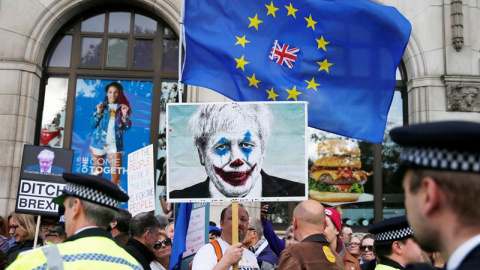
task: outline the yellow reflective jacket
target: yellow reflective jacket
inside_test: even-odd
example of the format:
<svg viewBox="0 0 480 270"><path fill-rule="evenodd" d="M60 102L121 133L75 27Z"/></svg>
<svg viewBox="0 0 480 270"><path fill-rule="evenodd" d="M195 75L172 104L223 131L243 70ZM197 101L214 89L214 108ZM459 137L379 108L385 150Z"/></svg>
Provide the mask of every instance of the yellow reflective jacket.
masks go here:
<svg viewBox="0 0 480 270"><path fill-rule="evenodd" d="M121 270L132 269L139 270L143 269L137 261L128 253L109 238L109 234L104 230L99 228L92 228L81 232L68 239L63 243L51 246L46 246L22 253L19 256L7 269L9 270L14 269L54 269L58 270L85 269L117 269Z"/></svg>

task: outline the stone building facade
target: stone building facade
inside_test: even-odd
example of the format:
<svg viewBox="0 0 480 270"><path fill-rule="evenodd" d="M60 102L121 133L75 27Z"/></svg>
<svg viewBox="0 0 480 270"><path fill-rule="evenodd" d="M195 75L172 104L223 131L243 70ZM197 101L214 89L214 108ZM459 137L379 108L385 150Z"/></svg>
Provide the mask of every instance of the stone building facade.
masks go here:
<svg viewBox="0 0 480 270"><path fill-rule="evenodd" d="M169 26L178 37L181 5L181 0L8 0L0 0L0 121L2 125L0 135L0 215L5 216L14 209L19 179L19 174L24 144L34 144L39 122L39 103L41 99L41 82L45 72L44 65L47 50L60 29L75 17L91 10L100 5L113 8L120 4L148 12ZM377 2L395 7L412 23L412 35L403 57L404 71L403 75L406 81L408 123L414 123L447 120L467 120L480 122L480 0L432 0L428 1L408 0L385 0ZM186 102L226 101L226 98L211 91L190 86L186 93Z"/></svg>

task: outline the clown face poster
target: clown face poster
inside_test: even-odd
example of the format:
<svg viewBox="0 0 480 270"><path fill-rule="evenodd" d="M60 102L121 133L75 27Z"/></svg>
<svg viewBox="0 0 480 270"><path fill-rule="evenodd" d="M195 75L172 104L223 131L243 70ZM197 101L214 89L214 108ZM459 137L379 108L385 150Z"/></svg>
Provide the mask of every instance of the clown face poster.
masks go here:
<svg viewBox="0 0 480 270"><path fill-rule="evenodd" d="M307 173L306 137L307 115L305 102L244 102L238 103L167 104L167 180L168 200L174 202L217 202L240 201L282 201L305 200L307 193L306 187Z"/></svg>
<svg viewBox="0 0 480 270"><path fill-rule="evenodd" d="M150 133L151 105L153 82L133 80L112 80L90 79L77 79L72 146L74 157L72 172L99 175L110 180L127 193L128 189L127 180L127 158L128 154L149 145ZM126 204L121 207L126 208Z"/></svg>

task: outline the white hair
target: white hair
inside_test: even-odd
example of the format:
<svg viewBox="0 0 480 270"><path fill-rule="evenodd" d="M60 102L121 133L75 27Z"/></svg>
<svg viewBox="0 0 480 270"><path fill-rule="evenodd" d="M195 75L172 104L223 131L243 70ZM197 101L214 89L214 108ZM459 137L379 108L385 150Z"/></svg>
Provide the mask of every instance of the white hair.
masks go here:
<svg viewBox="0 0 480 270"><path fill-rule="evenodd" d="M220 131L227 131L240 122L256 126L261 143L261 149L264 151L271 133L271 128L274 118L269 107L265 104L259 104L247 103L243 104L235 103L229 104L212 104L200 105L191 117L188 124L189 128L194 135L194 144L200 151L204 151L208 140L212 135Z"/></svg>
<svg viewBox="0 0 480 270"><path fill-rule="evenodd" d="M40 160L54 160L55 156L54 152L50 150L44 149L38 154L37 158Z"/></svg>

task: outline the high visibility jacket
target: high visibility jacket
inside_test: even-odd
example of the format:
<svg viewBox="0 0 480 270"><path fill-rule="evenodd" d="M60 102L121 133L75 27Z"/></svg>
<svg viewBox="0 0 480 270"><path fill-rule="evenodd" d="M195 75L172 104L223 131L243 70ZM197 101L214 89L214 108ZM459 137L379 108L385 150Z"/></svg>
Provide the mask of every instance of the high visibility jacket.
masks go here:
<svg viewBox="0 0 480 270"><path fill-rule="evenodd" d="M405 269L404 267L395 261L393 261L393 260L384 257L380 258L381 262L382 263L377 264L375 270L401 270Z"/></svg>
<svg viewBox="0 0 480 270"><path fill-rule="evenodd" d="M376 270L399 270L399 268L396 268L382 264L378 264L375 269Z"/></svg>
<svg viewBox="0 0 480 270"><path fill-rule="evenodd" d="M112 240L106 236L106 232L92 235L91 231L99 232L99 228L94 229L90 229L90 235L56 245L44 247L20 254L19 257L6 269L51 269L61 270L82 269L98 269L105 270L109 269L130 270L132 269L139 270L143 269L137 261L132 256L119 246Z"/></svg>

